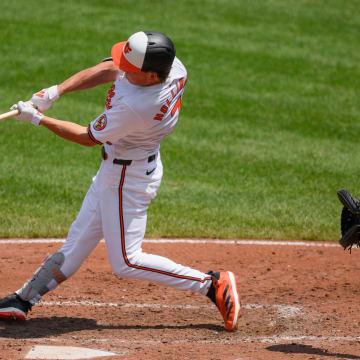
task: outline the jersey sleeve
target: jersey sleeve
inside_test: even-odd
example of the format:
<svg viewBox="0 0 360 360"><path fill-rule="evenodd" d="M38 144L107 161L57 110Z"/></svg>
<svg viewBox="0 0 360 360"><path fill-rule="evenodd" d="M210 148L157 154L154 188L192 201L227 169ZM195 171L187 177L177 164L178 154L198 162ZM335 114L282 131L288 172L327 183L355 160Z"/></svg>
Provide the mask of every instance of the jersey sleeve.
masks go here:
<svg viewBox="0 0 360 360"><path fill-rule="evenodd" d="M141 127L142 119L138 117L134 111L126 104L120 104L110 109L106 110L91 122L88 127L88 133L90 137L95 143L100 144L107 142L113 143L129 134L134 132Z"/></svg>

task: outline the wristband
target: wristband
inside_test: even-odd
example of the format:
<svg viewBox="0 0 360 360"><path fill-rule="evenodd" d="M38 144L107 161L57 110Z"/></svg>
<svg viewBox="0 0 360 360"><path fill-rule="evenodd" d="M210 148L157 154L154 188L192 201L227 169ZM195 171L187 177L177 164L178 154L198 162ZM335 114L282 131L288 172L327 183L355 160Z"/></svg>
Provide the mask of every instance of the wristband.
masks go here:
<svg viewBox="0 0 360 360"><path fill-rule="evenodd" d="M48 90L49 98L49 100L54 101L59 98L58 87L58 85L53 85L55 86L51 86Z"/></svg>
<svg viewBox="0 0 360 360"><path fill-rule="evenodd" d="M36 113L34 113L31 121L34 125L39 126L43 116L38 110Z"/></svg>

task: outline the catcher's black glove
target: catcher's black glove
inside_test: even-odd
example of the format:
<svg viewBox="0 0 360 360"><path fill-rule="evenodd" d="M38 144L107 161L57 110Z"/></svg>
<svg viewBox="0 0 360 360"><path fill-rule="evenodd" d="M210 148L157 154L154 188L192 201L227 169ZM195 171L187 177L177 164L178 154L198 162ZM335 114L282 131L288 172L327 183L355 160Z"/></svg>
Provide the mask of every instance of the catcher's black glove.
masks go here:
<svg viewBox="0 0 360 360"><path fill-rule="evenodd" d="M342 210L341 217L341 229L342 237L339 241L344 250L348 248L351 253L351 248L355 245L360 248L360 200L354 196L350 194L346 189L342 189L337 192L338 197L340 201L344 206Z"/></svg>

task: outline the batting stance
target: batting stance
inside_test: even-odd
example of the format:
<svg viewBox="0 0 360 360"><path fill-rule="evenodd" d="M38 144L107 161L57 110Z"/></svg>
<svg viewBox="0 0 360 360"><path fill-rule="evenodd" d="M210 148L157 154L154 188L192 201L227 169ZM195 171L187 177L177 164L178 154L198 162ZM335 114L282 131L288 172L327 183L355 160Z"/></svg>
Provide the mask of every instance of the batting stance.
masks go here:
<svg viewBox="0 0 360 360"><path fill-rule="evenodd" d="M223 317L226 329L231 332L237 329L240 312L240 304L236 278L232 272L205 273L176 263L164 257L142 252L142 243L145 232L148 206L157 193L163 174L163 168L159 151L161 141L174 130L178 119L187 78L186 68L175 55L175 48L171 40L161 32L141 31L130 36L128 41L116 43L111 50L111 56L96 66L83 70L61 83L35 93L29 101L16 103L11 109L20 111L17 119L43 126L62 138L86 146L101 145L103 161L87 193L78 216L71 226L66 241L59 251L45 259L32 278L13 294L0 300L0 319L26 321L28 312L45 294L73 275L100 241L104 237L110 263L115 274L121 277L135 278L159 283L182 290L189 290L206 295L216 304ZM42 114L62 95L69 92L90 88L108 82L113 82L106 99L104 111L86 127L70 122L55 119Z"/></svg>

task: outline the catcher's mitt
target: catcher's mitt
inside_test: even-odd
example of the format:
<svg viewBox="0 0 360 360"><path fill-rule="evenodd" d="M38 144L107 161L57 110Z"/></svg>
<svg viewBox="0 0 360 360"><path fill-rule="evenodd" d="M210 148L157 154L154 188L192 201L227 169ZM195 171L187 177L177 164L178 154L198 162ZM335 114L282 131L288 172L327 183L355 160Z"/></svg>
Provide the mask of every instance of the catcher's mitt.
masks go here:
<svg viewBox="0 0 360 360"><path fill-rule="evenodd" d="M341 231L342 237L339 241L344 250L348 248L351 253L351 248L355 245L360 248L360 200L354 196L350 194L347 190L342 189L337 192L338 197L340 201L344 206L342 210L341 217Z"/></svg>

